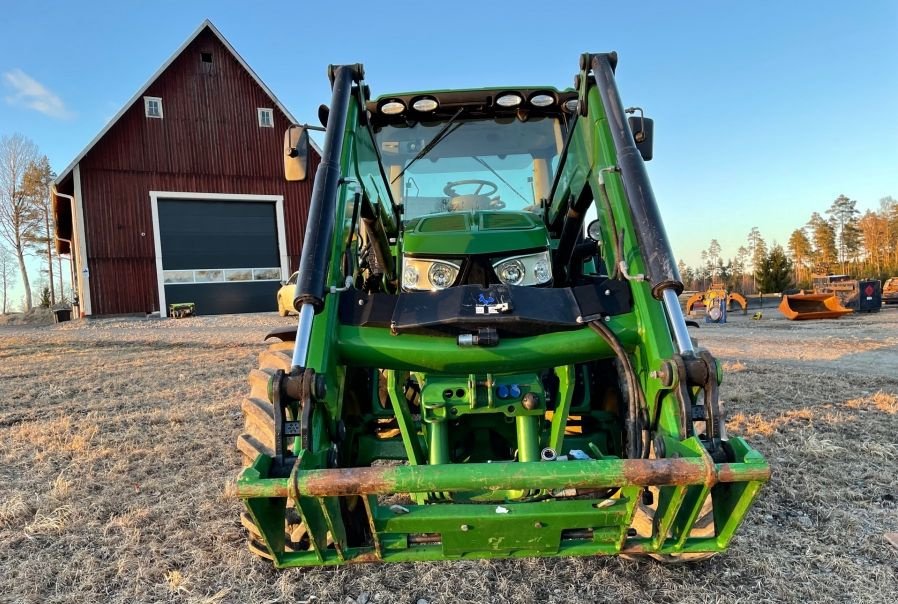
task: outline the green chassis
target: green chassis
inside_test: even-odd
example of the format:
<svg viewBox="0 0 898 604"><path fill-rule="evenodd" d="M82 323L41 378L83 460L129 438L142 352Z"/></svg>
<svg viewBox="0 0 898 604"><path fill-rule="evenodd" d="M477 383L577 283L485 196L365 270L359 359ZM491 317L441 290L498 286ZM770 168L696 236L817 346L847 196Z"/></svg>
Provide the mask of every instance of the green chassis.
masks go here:
<svg viewBox="0 0 898 604"><path fill-rule="evenodd" d="M305 366L324 381L306 426L313 447L306 451L295 438L287 468L263 453L238 476L237 489L277 568L376 561L395 562L539 556L580 556L610 554L704 554L724 551L771 471L763 457L738 437L727 438L727 460L714 460L700 438L682 430L682 404L695 404L703 389L687 381L663 308L647 281L631 280L632 311L605 321L629 355L651 417L657 417L651 459L623 459L617 433L568 430L570 419L590 412L589 392L576 388L577 376L592 361L615 358L613 349L588 326L569 331L505 339L496 347L460 347L453 336L394 335L388 328L345 325L338 318L339 293L329 293L313 321ZM607 191L608 205L623 236L623 246L631 275L648 271L635 236L636 226L620 178L611 173L602 184L600 167L617 165L603 102L581 65L580 100L588 104L588 117L577 121L559 185L546 211L547 224L556 221L586 186ZM472 421L497 421L517 441L518 460L494 463L479 459L454 464L447 458L448 420L463 416ZM334 464L332 453L349 400L370 397L382 371L391 404L369 412L368 423L381 417L394 418L400 435L379 439L358 428L353 435L357 444L350 464ZM352 211L356 190L347 178L338 189L335 231L330 250L327 286L342 286L342 257L351 238ZM499 382L530 383L541 398L538 373L553 372L558 384L554 411L492 400L489 390ZM365 181L357 171L364 129L358 126L358 102L348 108L340 158L343 174ZM288 552L284 535L288 504L294 507L309 535L309 549ZM651 492L654 505L650 534L637 535L633 520ZM695 538L693 528L709 499L713 507L713 535ZM411 374L422 386L420 410L410 408L401 386ZM546 446L563 455L574 449L587 453L580 459L542 461L538 453ZM716 389L721 373L712 358L706 387ZM465 394L449 403L432 393L462 390ZM403 505L389 505L385 496L406 496ZM603 238L610 242L609 220L602 220ZM382 202L377 205L387 226L389 213ZM401 258L401 236L390 252ZM372 464L378 460L401 460L402 465ZM362 528L366 536L362 543L350 536ZM594 412L598 425L609 420ZM381 201L376 190L365 193Z"/></svg>

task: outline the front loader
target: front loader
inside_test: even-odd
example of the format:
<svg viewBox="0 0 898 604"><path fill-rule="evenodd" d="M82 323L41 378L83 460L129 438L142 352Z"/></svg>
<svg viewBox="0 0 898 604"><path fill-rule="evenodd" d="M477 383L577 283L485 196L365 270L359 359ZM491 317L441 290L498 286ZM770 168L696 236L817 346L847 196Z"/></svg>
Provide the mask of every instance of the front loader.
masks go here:
<svg viewBox="0 0 898 604"><path fill-rule="evenodd" d="M621 104L614 79L617 54L583 54L573 88L517 87L407 93L370 98L361 65L331 66L332 101L321 117L327 123L323 154L316 174L295 296L299 327L276 333L282 340L263 353L244 404L245 430L237 442L247 464L236 480L251 548L280 568L378 561L391 562L540 556L647 555L664 560L700 559L725 550L771 470L763 457L740 438L727 435L718 393L722 367L690 338L677 297L683 288L643 163L651 157L652 121ZM294 126L285 135L287 178L305 178L308 138L304 128ZM598 218L586 224L591 207Z"/></svg>

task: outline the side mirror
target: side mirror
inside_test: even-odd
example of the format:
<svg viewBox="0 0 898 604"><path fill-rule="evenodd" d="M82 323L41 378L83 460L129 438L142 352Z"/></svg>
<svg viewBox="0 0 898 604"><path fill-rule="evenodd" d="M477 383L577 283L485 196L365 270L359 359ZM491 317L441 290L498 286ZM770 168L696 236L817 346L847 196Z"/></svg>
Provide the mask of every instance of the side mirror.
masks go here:
<svg viewBox="0 0 898 604"><path fill-rule="evenodd" d="M288 181L303 181L307 179L309 150L309 140L307 131L304 127L297 125L292 125L285 131L284 140L284 167L285 179Z"/></svg>
<svg viewBox="0 0 898 604"><path fill-rule="evenodd" d="M330 111L328 106L324 104L321 104L318 109L318 117L320 122L322 126L326 128L329 116Z"/></svg>
<svg viewBox="0 0 898 604"><path fill-rule="evenodd" d="M638 149L644 161L650 161L653 156L653 120L642 115L642 109L636 108L640 113L640 117L632 116L628 117L628 123Z"/></svg>

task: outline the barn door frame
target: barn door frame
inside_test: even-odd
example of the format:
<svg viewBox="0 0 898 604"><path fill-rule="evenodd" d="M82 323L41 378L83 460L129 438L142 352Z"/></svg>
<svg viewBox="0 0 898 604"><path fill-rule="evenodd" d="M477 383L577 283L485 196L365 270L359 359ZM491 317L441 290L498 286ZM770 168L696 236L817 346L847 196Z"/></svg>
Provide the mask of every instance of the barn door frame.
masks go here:
<svg viewBox="0 0 898 604"><path fill-rule="evenodd" d="M160 200L196 200L274 203L277 227L278 247L282 282L289 278L289 258L287 254L287 250L283 195L268 195L228 193L181 192L167 191L149 191L151 205L158 295L160 317L167 318L167 307L165 295L160 230L158 204Z"/></svg>

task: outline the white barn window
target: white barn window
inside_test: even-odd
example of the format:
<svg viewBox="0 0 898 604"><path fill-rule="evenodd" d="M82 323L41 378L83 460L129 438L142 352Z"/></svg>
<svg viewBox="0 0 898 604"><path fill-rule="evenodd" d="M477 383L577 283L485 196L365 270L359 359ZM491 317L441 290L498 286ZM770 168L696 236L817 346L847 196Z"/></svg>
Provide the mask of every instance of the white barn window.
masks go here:
<svg viewBox="0 0 898 604"><path fill-rule="evenodd" d="M163 118L162 98L158 97L144 97L145 107L145 116L151 118Z"/></svg>
<svg viewBox="0 0 898 604"><path fill-rule="evenodd" d="M273 119L273 110L270 108L258 108L258 122L260 127L267 127L274 128Z"/></svg>

